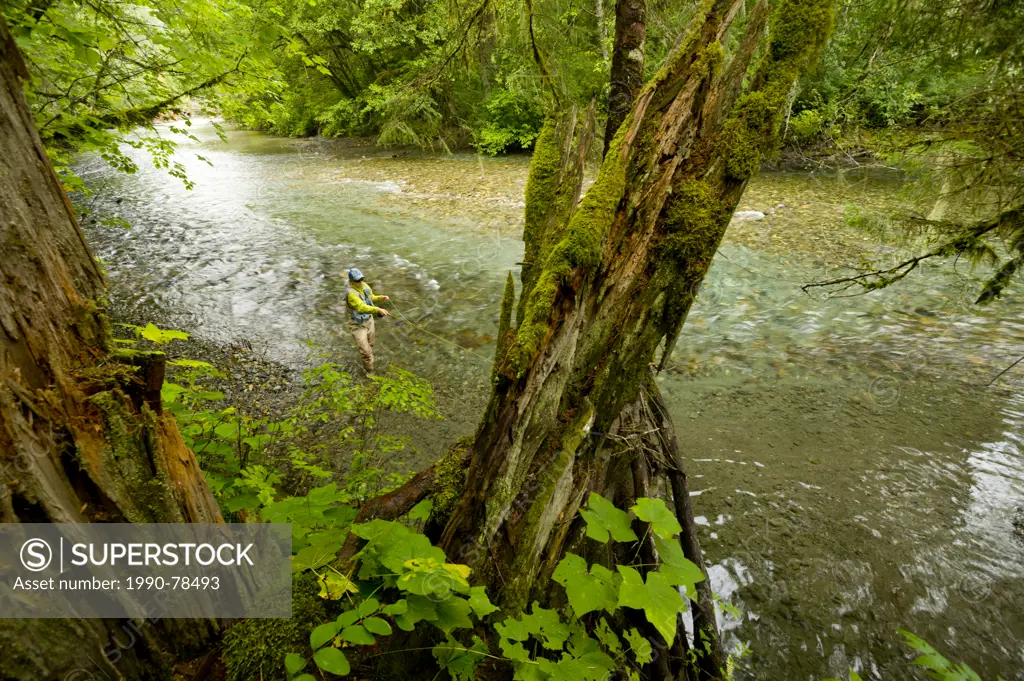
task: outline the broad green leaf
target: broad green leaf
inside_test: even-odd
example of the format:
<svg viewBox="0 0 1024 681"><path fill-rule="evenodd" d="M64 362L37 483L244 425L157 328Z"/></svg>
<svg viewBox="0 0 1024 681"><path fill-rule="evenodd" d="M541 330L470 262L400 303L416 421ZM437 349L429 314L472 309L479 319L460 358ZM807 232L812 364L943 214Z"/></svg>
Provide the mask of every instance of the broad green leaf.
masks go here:
<svg viewBox="0 0 1024 681"><path fill-rule="evenodd" d="M167 364L177 366L182 366L194 368L213 368L213 365L207 362L193 359L175 359L177 360L168 361Z"/></svg>
<svg viewBox="0 0 1024 681"><path fill-rule="evenodd" d="M608 541L609 536L619 542L634 541L638 539L631 527L628 513L617 508L605 498L595 493L591 493L588 500L588 508L581 510L581 514L587 524L586 535L591 538L603 543Z"/></svg>
<svg viewBox="0 0 1024 681"><path fill-rule="evenodd" d="M310 645L313 650L317 650L333 639L338 633L340 626L335 622L329 622L318 626L311 632L310 639Z"/></svg>
<svg viewBox="0 0 1024 681"><path fill-rule="evenodd" d="M363 621L362 624L367 630L373 634L383 636L392 635L392 628L388 622L378 617L369 617Z"/></svg>
<svg viewBox="0 0 1024 681"><path fill-rule="evenodd" d="M479 637L474 635L472 644L468 649L446 632L446 642L432 648L433 655L439 666L447 671L453 681L473 681L476 668L488 652L487 647Z"/></svg>
<svg viewBox="0 0 1024 681"><path fill-rule="evenodd" d="M649 663L653 658L653 648L649 640L642 636L637 629L631 628L624 633L625 637L629 644L632 652L637 663L643 665Z"/></svg>
<svg viewBox="0 0 1024 681"><path fill-rule="evenodd" d="M557 662L539 658L538 665L541 670L549 674L552 679L564 679L568 681L605 681L615 668L615 663L611 658L601 651L591 651L577 658L564 655Z"/></svg>
<svg viewBox="0 0 1024 681"><path fill-rule="evenodd" d="M342 652L336 648L330 647L318 650L314 655L314 661L321 670L333 674L341 676L349 674L350 670L350 666L348 660Z"/></svg>
<svg viewBox="0 0 1024 681"><path fill-rule="evenodd" d="M552 579L564 587L574 614L580 617L590 612L604 609L611 613L616 609L618 598L618 590L614 573L597 564L593 565L592 572L588 572L586 561L581 557L568 552L552 574Z"/></svg>
<svg viewBox="0 0 1024 681"><path fill-rule="evenodd" d="M644 611L647 620L661 633L668 645L673 643L677 627L678 615L685 610L685 602L679 593L664 576L657 572L648 572L646 585L638 572L632 567L619 565L617 569L623 578L619 596L619 605Z"/></svg>
<svg viewBox="0 0 1024 681"><path fill-rule="evenodd" d="M375 645L376 640L372 634L362 625L354 625L343 628L340 635L343 640L360 645Z"/></svg>
<svg viewBox="0 0 1024 681"><path fill-rule="evenodd" d="M463 598L452 595L436 604L437 620L434 624L445 632L460 628L473 628L473 623L470 617L471 607L468 601Z"/></svg>
<svg viewBox="0 0 1024 681"><path fill-rule="evenodd" d="M360 616L358 610L349 610L340 614L336 620L339 629L350 626L359 620Z"/></svg>
<svg viewBox="0 0 1024 681"><path fill-rule="evenodd" d="M433 508L433 500L429 498L417 503L409 512L407 517L411 520L417 520L424 521L428 520Z"/></svg>
<svg viewBox="0 0 1024 681"><path fill-rule="evenodd" d="M410 594L405 600L407 606L406 611L395 616L396 625L401 629L405 631L412 631L416 623L424 620L432 622L438 620L438 615L436 607L433 601L423 596Z"/></svg>
<svg viewBox="0 0 1024 681"><path fill-rule="evenodd" d="M306 661L303 656L295 653L288 653L285 657L285 667L289 678L293 677L300 670L305 667Z"/></svg>
<svg viewBox="0 0 1024 681"><path fill-rule="evenodd" d="M378 611L380 606L379 602L376 598L370 597L363 601L358 607L358 612L361 617L366 617Z"/></svg>
<svg viewBox="0 0 1024 681"><path fill-rule="evenodd" d="M630 509L643 521L651 523L653 532L657 535L666 538L683 531L677 519L661 499L644 497L637 500L637 504Z"/></svg>
<svg viewBox="0 0 1024 681"><path fill-rule="evenodd" d="M672 585L685 587L687 597L693 600L697 598L695 584L707 578L697 565L685 558L682 548L677 538L654 535L655 545L662 563L659 570Z"/></svg>
<svg viewBox="0 0 1024 681"><path fill-rule="evenodd" d="M309 569L317 569L331 562L336 554L342 547L341 542L333 542L327 544L307 547L299 551L292 559L292 572L299 572Z"/></svg>
<svg viewBox="0 0 1024 681"><path fill-rule="evenodd" d="M406 613L408 609L408 603L403 599L402 599L392 604L387 605L383 607L382 612L387 615L392 616L397 616Z"/></svg>
<svg viewBox="0 0 1024 681"><path fill-rule="evenodd" d="M621 641L618 637L611 629L603 616L595 630L598 639L606 649L617 655L621 651L622 647Z"/></svg>
<svg viewBox="0 0 1024 681"><path fill-rule="evenodd" d="M175 339L186 340L190 337L188 333L175 330L162 330L150 322L146 327L136 329L138 335L145 339L158 344L165 344Z"/></svg>
<svg viewBox="0 0 1024 681"><path fill-rule="evenodd" d="M523 642L532 636L541 642L543 646L549 650L561 650L569 635L569 626L560 620L557 611L542 608L535 600L532 605L532 613L523 615L519 618L508 618L503 622L495 625L495 629L501 637L514 641Z"/></svg>
<svg viewBox="0 0 1024 681"><path fill-rule="evenodd" d="M319 594L320 598L331 600L337 600L343 597L347 593L358 593L358 588L353 582L343 575L333 571L328 571L319 578L320 591Z"/></svg>
<svg viewBox="0 0 1024 681"><path fill-rule="evenodd" d="M471 587L468 601L476 616L481 619L499 609L491 603L486 593L486 588L482 586Z"/></svg>

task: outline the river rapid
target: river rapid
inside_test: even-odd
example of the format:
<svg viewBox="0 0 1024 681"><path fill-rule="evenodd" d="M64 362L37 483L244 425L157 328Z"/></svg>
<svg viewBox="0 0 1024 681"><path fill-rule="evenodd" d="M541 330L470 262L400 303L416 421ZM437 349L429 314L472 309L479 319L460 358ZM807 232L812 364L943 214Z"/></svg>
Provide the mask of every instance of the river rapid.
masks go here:
<svg viewBox="0 0 1024 681"><path fill-rule="evenodd" d="M987 309L973 307L979 281L964 264L928 265L894 288L852 298L831 299L800 287L868 254L899 251L845 222L853 207L881 207L899 202L900 183L891 177L835 171L817 173L762 173L751 182L739 210L763 212L763 219L735 219L661 380L689 469L694 504L715 590L726 604L720 616L730 647L750 647L735 675L740 679L819 679L855 668L866 679L913 679L895 629L907 628L988 678L1024 679L1024 540L1014 534L1013 518L1024 505L1024 364L991 381L1024 352L1024 291L1019 286ZM227 344L244 337L286 365L301 366L312 341L354 368L359 358L345 327L345 269L363 269L376 292L390 295L399 314L378 322L378 356L431 380L446 420L422 427L416 470L457 436L472 432L488 394L488 372L504 280L521 257L522 199L529 159L387 150L348 143L283 139L233 130L222 143L208 122L198 121L175 155L196 185L192 192L139 155L140 171L121 175L94 158L82 158L77 169L93 192L84 226L88 240L108 271L113 307L123 316L189 331L204 341ZM98 223L101 216L123 217L130 229Z"/></svg>

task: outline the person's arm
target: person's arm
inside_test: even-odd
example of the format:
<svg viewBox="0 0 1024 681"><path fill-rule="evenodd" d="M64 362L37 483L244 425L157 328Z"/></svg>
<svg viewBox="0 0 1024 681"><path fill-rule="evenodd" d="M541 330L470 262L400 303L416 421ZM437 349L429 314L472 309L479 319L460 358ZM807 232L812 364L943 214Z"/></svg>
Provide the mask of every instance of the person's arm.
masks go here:
<svg viewBox="0 0 1024 681"><path fill-rule="evenodd" d="M368 305L356 291L352 291L348 293L347 298L350 307L360 314L372 314L381 315L381 309L377 307ZM375 301L377 296L372 296Z"/></svg>
<svg viewBox="0 0 1024 681"><path fill-rule="evenodd" d="M376 295L372 292L372 288L370 290L371 299L376 303L385 302L389 301L389 297L385 295Z"/></svg>

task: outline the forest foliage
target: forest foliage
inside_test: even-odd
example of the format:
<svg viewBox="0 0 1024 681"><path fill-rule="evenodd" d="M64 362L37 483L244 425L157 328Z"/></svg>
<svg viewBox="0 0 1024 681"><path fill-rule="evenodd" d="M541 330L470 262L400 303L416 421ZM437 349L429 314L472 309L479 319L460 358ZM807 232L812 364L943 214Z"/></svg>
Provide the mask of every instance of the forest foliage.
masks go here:
<svg viewBox="0 0 1024 681"><path fill-rule="evenodd" d="M532 149L547 115L596 100L599 120L606 116L615 12L608 0L535 0L355 0L331 4L312 0L132 0L3 0L3 14L27 59L33 80L26 92L40 132L69 189L86 189L68 167L75 151L94 150L115 167L133 173L137 162L124 152L125 145L148 150L156 165L191 185L182 165L173 158L174 138L152 126L157 116L172 118L171 131L188 135L188 113L215 112L243 127L294 136L367 136L384 145L412 145L447 150L468 145L489 154ZM1024 270L1021 163L1024 147L1021 112L1024 12L1019 3L979 0L936 3L919 0L842 0L835 32L824 53L790 93L782 136L789 160L809 164L867 164L901 168L913 180L909 191L927 207L897 215L859 214L859 223L917 239L918 257L875 262L829 283L835 290L865 292L897 282L929 259L966 258L991 270L977 302L991 302ZM648 7L645 64L650 78L683 34L696 3L651 2Z"/></svg>

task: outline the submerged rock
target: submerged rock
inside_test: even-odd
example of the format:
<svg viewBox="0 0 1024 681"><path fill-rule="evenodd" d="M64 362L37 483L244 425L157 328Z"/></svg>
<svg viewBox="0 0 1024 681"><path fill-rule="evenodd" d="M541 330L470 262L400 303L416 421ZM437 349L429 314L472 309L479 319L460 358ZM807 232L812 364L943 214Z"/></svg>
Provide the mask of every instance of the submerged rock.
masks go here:
<svg viewBox="0 0 1024 681"><path fill-rule="evenodd" d="M733 220L761 220L766 217L763 212L750 210L748 211L738 211L734 213Z"/></svg>

